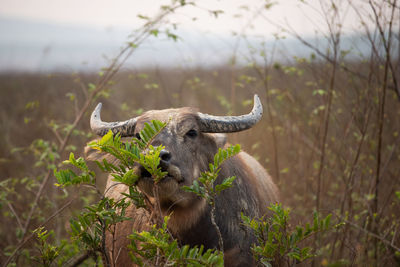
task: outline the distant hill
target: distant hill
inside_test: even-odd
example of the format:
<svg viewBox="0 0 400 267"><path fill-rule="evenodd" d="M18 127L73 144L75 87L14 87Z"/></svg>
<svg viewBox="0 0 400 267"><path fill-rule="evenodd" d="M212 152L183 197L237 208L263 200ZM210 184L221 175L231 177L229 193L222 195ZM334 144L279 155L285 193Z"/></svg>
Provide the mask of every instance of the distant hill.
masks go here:
<svg viewBox="0 0 400 267"><path fill-rule="evenodd" d="M111 58L117 54L119 50L128 40L127 36L131 33L132 29L124 28L106 28L106 29L75 26L9 18L2 17L0 21L0 71L28 71L32 72L63 71L95 71L107 65L107 58ZM261 50L261 38L251 37L247 41L241 40L238 44L238 37L229 35L219 36L210 33L190 32L177 30L177 34L182 38L176 43L162 36L149 38L135 53L125 65L131 67L168 66L172 67L183 66L210 66L227 64L233 55L234 47L237 46L238 64L245 64L245 58L249 56L249 46ZM302 56L308 56L312 51L296 40L290 39L280 40L276 48L276 55L273 59L279 61L291 59L293 55ZM347 37L344 41L344 48L357 47L354 53L364 52L368 50L368 46L359 43L355 46L353 40L361 38ZM271 49L275 39L271 38L266 39L267 49ZM325 47L327 41L308 39Z"/></svg>

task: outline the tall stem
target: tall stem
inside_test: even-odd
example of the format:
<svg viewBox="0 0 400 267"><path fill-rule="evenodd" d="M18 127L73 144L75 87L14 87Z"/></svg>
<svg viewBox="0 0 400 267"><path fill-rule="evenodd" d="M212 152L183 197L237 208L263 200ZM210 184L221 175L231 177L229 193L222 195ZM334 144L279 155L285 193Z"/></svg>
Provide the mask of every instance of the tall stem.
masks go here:
<svg viewBox="0 0 400 267"><path fill-rule="evenodd" d="M332 103L333 93L334 89L337 65L336 63L337 57L337 47L335 47L334 52L334 62L332 65L332 73L330 78L328 96L328 101L326 111L324 117L324 122L323 135L321 147L321 152L317 177L317 182L316 205L316 209L318 213L320 211L321 195L322 179L322 175L324 167L325 159L327 138L329 129L330 116Z"/></svg>
<svg viewBox="0 0 400 267"><path fill-rule="evenodd" d="M218 226L215 219L216 215L216 212L215 203L213 200L211 207L211 221L217 233L218 237L219 250L222 251L224 250L224 247L222 235Z"/></svg>
<svg viewBox="0 0 400 267"><path fill-rule="evenodd" d="M382 147L383 141L383 132L384 122L385 108L387 85L389 68L389 64L391 60L390 56L392 31L392 26L394 15L395 8L396 4L396 0L395 0L393 4L391 16L389 23L388 36L386 40L384 29L380 23L379 16L373 2L369 1L371 8L375 16L375 21L380 32L381 37L384 45L386 54L384 70L384 76L382 88L382 95L380 98L378 114L378 144L376 152L376 172L374 184L374 199L372 211L373 211L372 217L373 219L373 232L377 234L378 233L379 215L378 217L379 193L379 187L381 176ZM376 267L379 261L378 244L378 240L374 238L374 263Z"/></svg>

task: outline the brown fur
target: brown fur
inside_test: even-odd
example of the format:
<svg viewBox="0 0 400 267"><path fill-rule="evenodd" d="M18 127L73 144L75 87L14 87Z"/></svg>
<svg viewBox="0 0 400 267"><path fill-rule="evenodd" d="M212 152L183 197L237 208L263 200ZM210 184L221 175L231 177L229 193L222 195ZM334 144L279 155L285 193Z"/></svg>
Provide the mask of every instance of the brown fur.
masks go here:
<svg viewBox="0 0 400 267"><path fill-rule="evenodd" d="M194 194L182 191L180 187L184 185L191 185L201 172L208 169L208 165L212 160L219 147L224 147L226 139L224 135L200 133L194 138L185 134L190 130L199 131L198 118L194 110L187 108L179 109L155 110L147 112L138 118L135 132L139 132L144 127L144 123L154 119L167 122L167 127L152 141L154 146L163 144L172 156L168 163L174 171L159 184L159 200L163 215L171 215L168 227L181 244L198 245L203 244L206 248L216 248L218 244L216 232L210 221L210 208L205 201ZM260 164L244 151L223 164L217 182L220 183L225 177L236 176L234 186L222 192L216 200L217 216L216 220L223 236L226 266L253 266L250 245L256 241L252 233L241 224L241 213L253 217L259 217L266 213L266 208L269 204L278 200L278 191L271 178ZM117 224L114 235L110 234L107 237L107 244L113 259L117 266L129 266L130 260L126 246L129 242L126 237L134 229L138 231L150 229L149 214L145 210L129 207L128 214L133 220ZM106 192L106 196L121 199L121 193L128 190L127 186L115 184L109 177ZM153 183L150 177L141 176L138 186L149 198L153 199ZM89 159L98 159L105 155L93 154L87 150ZM141 170L138 166L135 170Z"/></svg>

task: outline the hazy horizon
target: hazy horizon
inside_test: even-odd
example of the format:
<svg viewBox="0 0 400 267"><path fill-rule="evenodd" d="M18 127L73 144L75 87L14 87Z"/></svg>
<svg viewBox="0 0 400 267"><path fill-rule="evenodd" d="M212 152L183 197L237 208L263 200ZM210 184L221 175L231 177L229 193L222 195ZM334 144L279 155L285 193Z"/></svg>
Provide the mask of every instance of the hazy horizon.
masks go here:
<svg viewBox="0 0 400 267"><path fill-rule="evenodd" d="M43 72L54 71L96 71L108 65L107 60L113 58L128 40L127 36L135 29L140 28L142 21L136 16L141 13L153 17L161 5L170 1L149 1L145 3L133 1L118 0L111 5L106 1L62 1L55 3L48 0L40 0L33 2L22 0L17 2L8 0L0 0L0 72L13 71ZM321 36L326 29L323 23L318 23L318 7L310 6L318 0L312 0L301 9L297 1L291 0L279 3L266 11L267 17L261 16L257 7L265 5L265 1L254 0L250 1L236 0L232 2L226 1L212 1L207 0L197 2L201 8L185 7L185 11L173 13L168 23L177 23L178 27L175 33L182 38L176 42L169 40L162 36L148 38L128 61L125 67L150 67L154 66L169 67L208 67L228 64L235 54L237 64L246 64L246 58L250 57L250 46L260 50L265 42L266 49L271 50L274 46L274 60L278 61L291 60L294 55L301 57L309 56L310 50L300 42L278 28L275 24L286 25L307 39L323 45L327 45ZM344 43L346 49L352 48L351 36L359 34L355 30L358 26L352 23L352 17L346 13L344 20L343 31L347 38ZM225 11L215 18L206 11L206 7ZM285 37L277 42L274 37L275 33ZM358 43L355 48L365 52L366 48ZM242 34L246 35L246 40L238 38Z"/></svg>
<svg viewBox="0 0 400 267"><path fill-rule="evenodd" d="M87 26L75 26L34 21L0 17L0 62L1 60L0 71L28 71L85 70L94 71L106 66L107 62L106 58L111 58L117 54L119 50L129 40L127 36L133 31L127 27L109 28L103 29ZM167 66L175 67L182 66L211 66L227 64L234 53L234 47L238 41L237 37L228 34L220 35L191 31L177 30L176 32L180 38L177 42L161 37L151 37L137 49L133 58L127 62L127 66L136 67ZM262 39L250 38L249 42L254 46L258 46ZM241 44L237 53L246 53L247 48L245 44ZM274 38L270 38L267 45L272 45Z"/></svg>

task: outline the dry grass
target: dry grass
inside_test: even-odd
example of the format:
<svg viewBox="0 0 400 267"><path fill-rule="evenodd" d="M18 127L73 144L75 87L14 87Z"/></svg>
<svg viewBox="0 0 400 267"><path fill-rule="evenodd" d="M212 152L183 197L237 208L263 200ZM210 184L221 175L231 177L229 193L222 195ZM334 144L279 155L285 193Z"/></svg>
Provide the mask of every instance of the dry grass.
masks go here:
<svg viewBox="0 0 400 267"><path fill-rule="evenodd" d="M316 205L321 158L321 153L325 153L321 174L319 211L324 214L331 213L336 215L335 220L349 222L341 230L320 237L318 247L320 255L316 260L317 265L344 260L345 265L353 264L364 265L374 258L373 240L378 240L379 265L386 263L392 265L396 263L395 252L399 246L400 200L394 193L400 191L400 119L399 99L392 88L387 91L383 120L382 144L377 203L378 207L374 209L374 200L379 134L379 108L382 90L380 78L383 74L377 68L372 74L367 63L346 63L356 74L338 68L336 75L324 152L322 140L328 100L327 92L332 65L321 62L311 61L289 66L266 66L269 76L267 85L263 76L252 68L236 69L229 67L209 70L203 69L150 69L119 72L110 88L110 97L98 99L104 103L103 120L121 120L126 119L144 110L186 106L198 107L202 112L213 114L245 114L251 107L250 99L255 92L261 96L265 109L264 119L250 131L229 135L230 143L241 143L243 148L258 159L272 175L279 186L283 203L291 208L296 222L308 221ZM52 121L62 124L74 119L75 108L67 93L75 93L78 106L83 96L80 86L96 79L96 75L74 75L59 73L54 75L34 74L4 74L0 76L0 87L2 91L1 110L0 170L3 180L9 177L40 177L40 169L32 167L34 160L31 154L10 153L11 148L27 146L36 138L57 142L48 124ZM52 177L44 197L39 206L44 211L35 220L31 227L39 224L62 204L48 205L49 200L57 202L62 192L52 186L55 181ZM16 220L3 200L1 225L12 225L11 229L2 227L1 234L1 248L15 243ZM17 188L17 192L6 197L23 221L25 208L32 200L37 187L33 186L30 193L23 188ZM65 234L64 225L72 212L82 206L80 201L63 213L52 225L61 239ZM84 145L91 137L76 135L69 142L77 148L75 154L82 155ZM89 132L88 113L79 125L77 129ZM39 102L34 108L27 108L26 104L32 101ZM67 157L68 150L61 155L62 159ZM78 193L70 192L71 196Z"/></svg>

